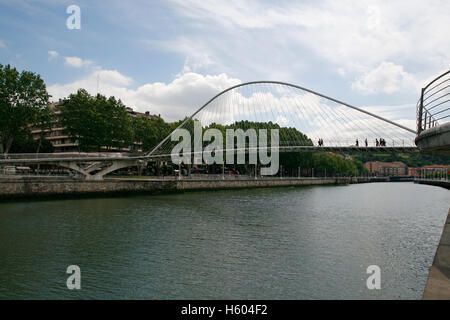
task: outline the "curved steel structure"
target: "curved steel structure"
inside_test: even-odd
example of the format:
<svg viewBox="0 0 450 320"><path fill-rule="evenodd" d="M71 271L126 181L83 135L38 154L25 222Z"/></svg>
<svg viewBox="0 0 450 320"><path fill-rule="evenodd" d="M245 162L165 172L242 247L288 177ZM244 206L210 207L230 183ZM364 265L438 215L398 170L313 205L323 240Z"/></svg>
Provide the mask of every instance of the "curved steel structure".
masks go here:
<svg viewBox="0 0 450 320"><path fill-rule="evenodd" d="M417 105L417 134L419 134L423 131L437 126L448 121L450 117L450 70L437 77L425 86L421 91L421 95Z"/></svg>
<svg viewBox="0 0 450 320"><path fill-rule="evenodd" d="M254 81L242 83L228 88L217 94L208 101L189 117L184 120L174 131L178 129L183 127L186 123L194 118L198 114L215 100L219 97L232 90L241 87L258 84L273 84L291 87L294 88L299 89L317 96L336 103L342 105L370 116L395 126L404 130L411 133L416 133L415 131L388 119L382 117L370 112L349 104L325 95L303 87L294 84L278 81L263 80L259 81ZM171 134L170 134L165 138L156 146L149 152L147 156L151 156L170 138Z"/></svg>

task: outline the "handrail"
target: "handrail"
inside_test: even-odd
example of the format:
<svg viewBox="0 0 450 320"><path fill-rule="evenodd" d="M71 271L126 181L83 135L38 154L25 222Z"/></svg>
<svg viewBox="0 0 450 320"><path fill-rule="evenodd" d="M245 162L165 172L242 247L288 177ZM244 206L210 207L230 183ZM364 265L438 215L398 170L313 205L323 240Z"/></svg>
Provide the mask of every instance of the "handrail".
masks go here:
<svg viewBox="0 0 450 320"><path fill-rule="evenodd" d="M450 70L445 72L434 79L423 88L421 89L421 93L419 101L417 105L417 134L418 134L427 129L438 126L443 122L441 121L450 117L450 99L446 98L450 95L450 85L446 83L450 80ZM445 78L445 79L436 84L437 80ZM435 97L430 101L426 101L433 97ZM435 116L439 114L439 118Z"/></svg>

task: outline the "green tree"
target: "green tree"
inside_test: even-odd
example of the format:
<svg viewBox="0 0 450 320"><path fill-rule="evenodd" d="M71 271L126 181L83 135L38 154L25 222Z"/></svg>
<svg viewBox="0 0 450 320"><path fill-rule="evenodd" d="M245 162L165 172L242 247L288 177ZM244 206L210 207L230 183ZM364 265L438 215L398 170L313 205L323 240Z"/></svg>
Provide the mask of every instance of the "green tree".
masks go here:
<svg viewBox="0 0 450 320"><path fill-rule="evenodd" d="M112 97L107 98L99 94L95 97L91 95L84 89L79 89L76 94L72 94L66 99L65 99L61 108L61 121L66 131L71 138L78 141L79 149L83 151L97 150L99 151L103 148L122 148L130 146L132 143L133 134L131 118L122 102Z"/></svg>
<svg viewBox="0 0 450 320"><path fill-rule="evenodd" d="M145 117L137 117L132 120L134 142L140 144L143 151L149 151L153 149L157 144L170 134L171 130L171 126L167 123L161 118L153 118L149 119Z"/></svg>
<svg viewBox="0 0 450 320"><path fill-rule="evenodd" d="M36 122L40 111L47 108L49 96L44 82L39 75L29 71L23 71L20 73L9 65L4 66L0 64L0 153L8 153L16 137L20 135L25 135Z"/></svg>
<svg viewBox="0 0 450 320"><path fill-rule="evenodd" d="M37 146L35 151L36 153L43 152L53 152L53 146L49 141L45 139L45 133L50 131L53 125L55 118L54 112L47 106L41 109L36 115L35 125L41 129L39 136L37 140Z"/></svg>
<svg viewBox="0 0 450 320"><path fill-rule="evenodd" d="M46 153L50 153L54 152L54 148L50 141L44 138L39 138L35 141L29 133L24 135L19 135L15 138L10 150L11 153L34 153L39 152Z"/></svg>

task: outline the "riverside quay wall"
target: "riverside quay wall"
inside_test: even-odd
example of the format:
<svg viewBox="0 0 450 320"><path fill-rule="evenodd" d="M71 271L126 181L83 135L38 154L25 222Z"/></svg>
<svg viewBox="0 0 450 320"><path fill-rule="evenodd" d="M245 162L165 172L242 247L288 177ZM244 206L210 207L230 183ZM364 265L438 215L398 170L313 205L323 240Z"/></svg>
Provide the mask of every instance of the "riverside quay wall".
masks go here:
<svg viewBox="0 0 450 320"><path fill-rule="evenodd" d="M424 290L423 299L428 300L450 300L450 210L449 210L438 247L436 251L433 263L429 270L429 273L426 286Z"/></svg>
<svg viewBox="0 0 450 320"><path fill-rule="evenodd" d="M430 185L439 186L445 188L450 189L450 180L441 180L423 179L417 179L413 182L420 184L426 184Z"/></svg>
<svg viewBox="0 0 450 320"><path fill-rule="evenodd" d="M149 179L137 179L127 178L107 179L100 181L92 181L61 179L48 179L28 178L0 179L0 199L29 198L34 198L54 196L104 195L113 194L151 194L197 190L207 190L241 188L270 187L313 185L323 185L344 184L366 182L364 178L356 178L343 177L339 178L296 178L230 179Z"/></svg>

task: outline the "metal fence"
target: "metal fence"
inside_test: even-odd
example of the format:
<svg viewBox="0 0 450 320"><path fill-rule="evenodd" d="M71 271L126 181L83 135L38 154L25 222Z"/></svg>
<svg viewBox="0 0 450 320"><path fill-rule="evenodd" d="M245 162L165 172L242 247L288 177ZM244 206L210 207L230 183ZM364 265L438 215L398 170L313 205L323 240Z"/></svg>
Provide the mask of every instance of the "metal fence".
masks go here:
<svg viewBox="0 0 450 320"><path fill-rule="evenodd" d="M419 134L424 130L438 126L449 121L450 121L450 70L431 81L426 87L421 89L421 95L417 105L417 133Z"/></svg>

